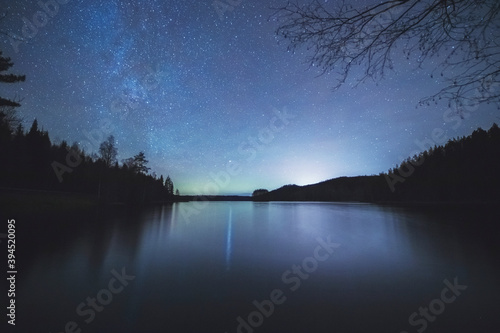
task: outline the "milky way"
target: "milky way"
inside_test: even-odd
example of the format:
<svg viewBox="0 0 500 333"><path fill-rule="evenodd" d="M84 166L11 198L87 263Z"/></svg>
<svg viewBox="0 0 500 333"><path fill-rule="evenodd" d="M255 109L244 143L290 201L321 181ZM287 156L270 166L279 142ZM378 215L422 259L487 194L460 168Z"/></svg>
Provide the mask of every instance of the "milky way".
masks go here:
<svg viewBox="0 0 500 333"><path fill-rule="evenodd" d="M58 1L49 1L43 6L34 1L1 2L8 15L0 22L0 29L24 38L26 43L4 38L1 50L14 61L13 72L26 74L27 82L2 86L2 97L23 97L20 113L27 128L35 117L54 142L77 142L87 151L97 152L98 144L112 133L117 140L120 161L144 150L156 175L170 175L178 189L185 194L201 191L210 182L219 181L219 193L250 193L257 188L273 189L288 183L306 184L340 176L377 174L395 166L400 160L426 148L432 137L433 128L443 129L446 139L470 134L477 127L489 128L494 121L499 121L496 105L484 106L464 119L447 117L446 104L415 108L419 100L439 88L440 82L430 77L427 66L420 70L410 60L396 59L395 71L378 83L368 82L354 89L349 82L338 91L332 92L335 82L332 74L319 76L319 71L306 65L307 50L288 52L285 43L279 43L275 33L278 23L273 19L271 6L278 6L285 1L232 1L234 5L224 12L211 1ZM228 179L228 168L237 170Z"/></svg>

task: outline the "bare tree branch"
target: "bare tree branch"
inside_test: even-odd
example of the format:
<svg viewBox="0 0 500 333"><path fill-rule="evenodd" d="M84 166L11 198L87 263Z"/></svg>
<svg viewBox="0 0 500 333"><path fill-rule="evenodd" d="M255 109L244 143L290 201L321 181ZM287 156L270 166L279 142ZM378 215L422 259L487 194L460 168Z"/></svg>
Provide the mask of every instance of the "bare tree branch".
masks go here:
<svg viewBox="0 0 500 333"><path fill-rule="evenodd" d="M500 2L496 0L386 0L361 8L356 8L344 1L337 3L332 10L327 10L318 0L305 5L290 2L282 8L276 8L275 18L281 23L276 32L278 36L288 43L288 50L294 50L305 45L312 55L306 60L310 65L319 67L323 73L334 72L338 75L335 89L345 83L354 68L362 68L364 75L355 79L357 85L369 79L378 80L384 77L387 70L393 70L393 57L403 57L409 60L415 58L420 66L426 62L435 66L430 76L444 82L446 86L435 94L422 99L419 104L427 104L444 99L459 106L465 104L499 102L500 84L499 80L500 60Z"/></svg>

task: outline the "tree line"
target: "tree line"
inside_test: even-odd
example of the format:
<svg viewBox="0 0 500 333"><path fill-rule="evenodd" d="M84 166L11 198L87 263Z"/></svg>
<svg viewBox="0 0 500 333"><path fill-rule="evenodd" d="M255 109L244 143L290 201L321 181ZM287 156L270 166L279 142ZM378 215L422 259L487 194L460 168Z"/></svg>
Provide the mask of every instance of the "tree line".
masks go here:
<svg viewBox="0 0 500 333"><path fill-rule="evenodd" d="M498 203L500 199L500 178L497 173L500 168L500 129L496 123L489 130L477 129L469 136L450 140L445 145L435 146L417 155L408 158L386 172L370 176L342 177L307 186L287 185L273 191L256 190L253 195L253 201L341 201L421 203Z"/></svg>
<svg viewBox="0 0 500 333"><path fill-rule="evenodd" d="M146 204L145 203L174 200L174 183L168 175L165 180L162 175L158 178L155 173L149 174L148 161L143 151L134 156L123 160L121 164L116 159L118 152L115 140L112 135L101 143L97 154L83 151L76 142L70 146L66 141L56 144L51 142L48 132L39 128L36 118L27 132L23 128L21 119L16 115L16 108L20 106L20 99L11 99L0 97L0 188L33 190L58 191L86 194L93 196L101 202L112 203ZM7 73L14 64L9 57L4 57L0 50L0 83L6 83L11 84L25 81L25 75ZM177 189L176 196L180 195Z"/></svg>
<svg viewBox="0 0 500 333"><path fill-rule="evenodd" d="M163 175L149 174L148 161L143 151L134 156L123 160L119 163L116 158L118 152L114 137L110 136L100 144L98 153L88 153L80 149L76 142L70 145L65 141L55 144L51 142L48 132L39 128L38 121L34 120L28 132L24 131L21 121L16 118L13 106L0 108L0 187L8 188L38 190L72 192L92 195L101 202L108 203L118 203L141 204L153 202L174 200L174 183L168 175L165 180Z"/></svg>

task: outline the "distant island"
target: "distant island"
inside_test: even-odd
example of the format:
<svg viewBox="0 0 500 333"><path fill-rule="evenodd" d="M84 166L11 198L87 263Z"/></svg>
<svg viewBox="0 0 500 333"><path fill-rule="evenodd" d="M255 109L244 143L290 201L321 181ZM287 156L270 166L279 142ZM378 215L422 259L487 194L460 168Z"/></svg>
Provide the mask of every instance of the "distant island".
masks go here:
<svg viewBox="0 0 500 333"><path fill-rule="evenodd" d="M500 146L500 129L496 123L488 131L478 128L469 136L450 140L445 146L435 146L417 155L408 158L400 164L384 173L378 175L336 178L307 186L287 185L272 191L261 189L255 190L252 197L253 201L349 201L383 203L498 203L500 199Z"/></svg>

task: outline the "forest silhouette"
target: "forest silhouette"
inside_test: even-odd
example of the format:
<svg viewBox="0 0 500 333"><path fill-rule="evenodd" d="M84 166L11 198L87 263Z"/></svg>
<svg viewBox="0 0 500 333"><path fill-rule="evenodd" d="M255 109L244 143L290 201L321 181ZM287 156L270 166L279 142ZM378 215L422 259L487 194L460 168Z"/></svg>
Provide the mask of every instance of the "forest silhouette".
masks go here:
<svg viewBox="0 0 500 333"><path fill-rule="evenodd" d="M419 203L498 202L500 198L500 178L496 173L500 168L500 130L496 123L487 131L479 128L469 136L450 140L445 146L435 146L403 161L400 165L386 172L371 176L342 177L307 186L287 185L270 192L265 189L254 190L252 197L218 196L180 196L178 190L174 193L174 184L168 175L166 179L149 172L148 161L143 151L119 163L116 159L118 150L112 135L100 144L98 154L86 152L75 142L71 146L65 141L55 144L50 140L48 132L40 129L36 118L26 133L16 112L16 108L20 106L20 101L0 97L0 191L8 198L20 192L34 196L45 196L49 193L58 193L67 196L85 196L95 202L110 204L115 203L137 205L185 200L244 200L267 201L340 201ZM13 65L10 58L3 57L0 51L0 83L15 83L25 81L25 75L5 74Z"/></svg>
<svg viewBox="0 0 500 333"><path fill-rule="evenodd" d="M373 202L416 203L498 203L500 199L500 178L497 173L500 168L500 129L496 123L488 131L478 128L469 136L450 140L445 146L435 146L419 154L405 160L398 166L378 175L350 177L341 177L306 186L286 185L268 193L261 190L252 199L256 201L350 201Z"/></svg>
<svg viewBox="0 0 500 333"><path fill-rule="evenodd" d="M116 159L118 151L112 134L100 144L98 154L83 151L76 142L70 146L64 140L58 144L51 143L48 132L39 128L37 118L33 122L29 131L25 132L21 120L16 111L21 101L0 97L0 191L7 195L5 201L12 201L14 197L21 196L21 200L57 194L67 196L84 196L100 203L125 203L134 205L174 200L174 184L168 175L165 180L162 174L159 178L154 174L148 174L150 169L144 152L140 152L134 156L124 160L120 165ZM0 83L16 83L25 81L25 76L7 73L14 64L10 58L3 56L0 50ZM60 198L55 198L56 204L62 202Z"/></svg>
<svg viewBox="0 0 500 333"><path fill-rule="evenodd" d="M58 144L52 144L47 131L39 129L36 118L29 131L25 132L20 123L14 131L5 120L5 114L0 110L0 154L2 162L0 166L0 184L4 191L13 189L66 192L68 194L86 194L98 201L104 203L116 203L141 204L170 201L174 200L174 185L169 176L165 179L154 174L148 174L147 160L143 151L119 164L116 160L116 148L112 146L111 150L115 150L115 154L105 155L112 136L102 143L99 150L100 155L87 153L81 150L76 143L69 145L65 140Z"/></svg>
<svg viewBox="0 0 500 333"><path fill-rule="evenodd" d="M450 140L445 146L435 146L404 161L398 166L378 175L336 178L308 186L286 185L272 192L262 189L254 191L251 200L258 201L357 201L364 202L427 203L498 202L500 198L500 178L496 173L500 168L500 129L496 123L487 131L479 128L469 136ZM195 199L195 196L175 196L173 183L169 176L165 179L149 173L144 152L118 163L115 158L113 138L109 137L100 145L100 155L87 153L79 149L76 143L70 146L64 141L58 144L51 143L48 132L38 128L38 121L34 121L29 131L25 132L20 123L15 130L11 130L5 120L5 115L0 110L0 155L2 159L0 166L0 184L3 189L15 189L65 192L69 194L85 194L102 203L141 204ZM219 200L226 197L202 197L206 200Z"/></svg>

